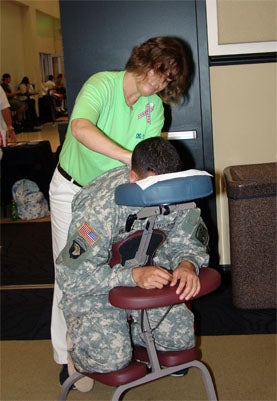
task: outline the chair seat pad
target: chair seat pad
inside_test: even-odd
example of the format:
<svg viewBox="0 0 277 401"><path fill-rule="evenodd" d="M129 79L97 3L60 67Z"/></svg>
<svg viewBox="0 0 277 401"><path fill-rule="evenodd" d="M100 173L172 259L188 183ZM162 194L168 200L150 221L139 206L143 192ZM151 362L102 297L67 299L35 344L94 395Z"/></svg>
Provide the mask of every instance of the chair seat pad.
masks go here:
<svg viewBox="0 0 277 401"><path fill-rule="evenodd" d="M161 366L168 367L176 366L178 365L196 360L200 358L200 352L196 348L192 348L192 349L176 351L157 351L159 361ZM148 354L146 348L139 346L134 346L134 356L136 360L140 361L149 362Z"/></svg>
<svg viewBox="0 0 277 401"><path fill-rule="evenodd" d="M112 386L118 386L123 385L143 377L147 374L146 365L135 361L132 361L128 366L122 369L115 371L107 373L98 373L96 372L92 373L86 372L82 372L84 375L104 384Z"/></svg>

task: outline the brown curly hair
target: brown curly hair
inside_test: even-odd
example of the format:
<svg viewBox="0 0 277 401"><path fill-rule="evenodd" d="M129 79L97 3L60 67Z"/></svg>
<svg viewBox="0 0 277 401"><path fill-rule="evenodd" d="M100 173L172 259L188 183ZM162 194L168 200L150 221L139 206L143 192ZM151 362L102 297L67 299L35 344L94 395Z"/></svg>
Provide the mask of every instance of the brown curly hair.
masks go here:
<svg viewBox="0 0 277 401"><path fill-rule="evenodd" d="M179 38L166 36L160 36L158 37L151 38L139 45L134 47L125 67L126 71L131 72L139 76L146 76L149 71L152 70L163 78L169 81L165 89L158 93L164 103L168 104L172 103L179 104L191 81L192 68L191 67L192 63L190 51L186 43Z"/></svg>

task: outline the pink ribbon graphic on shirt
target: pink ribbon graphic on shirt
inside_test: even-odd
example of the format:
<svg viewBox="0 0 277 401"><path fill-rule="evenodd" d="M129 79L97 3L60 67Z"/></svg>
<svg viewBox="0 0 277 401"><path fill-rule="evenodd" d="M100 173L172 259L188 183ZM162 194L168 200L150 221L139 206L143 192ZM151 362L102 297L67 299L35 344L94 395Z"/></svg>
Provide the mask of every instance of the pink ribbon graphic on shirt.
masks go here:
<svg viewBox="0 0 277 401"><path fill-rule="evenodd" d="M147 103L146 106L145 111L139 114L138 115L138 119L142 118L142 117L146 116L146 120L147 124L151 124L151 118L150 114L154 109L154 104L152 103Z"/></svg>

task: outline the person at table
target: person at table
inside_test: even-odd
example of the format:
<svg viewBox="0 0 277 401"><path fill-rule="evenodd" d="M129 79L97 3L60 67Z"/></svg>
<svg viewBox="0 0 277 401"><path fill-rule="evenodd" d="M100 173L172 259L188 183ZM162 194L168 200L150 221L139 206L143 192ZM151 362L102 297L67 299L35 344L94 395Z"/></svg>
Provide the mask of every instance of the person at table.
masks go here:
<svg viewBox="0 0 277 401"><path fill-rule="evenodd" d="M7 97L11 108L11 111L15 111L16 113L16 118L15 123L20 127L24 118L24 114L28 107L29 106L15 97L21 92L19 90L13 91L12 90L10 85L11 79L11 75L8 73L4 73L2 77L2 80L1 85L6 94Z"/></svg>
<svg viewBox="0 0 277 401"><path fill-rule="evenodd" d="M148 39L141 44L134 47L124 71L105 71L94 74L85 82L76 99L74 108L70 118L65 140L59 158L59 162L52 179L49 192L50 198L52 241L54 262L66 243L71 216L71 203L74 196L81 188L106 171L124 164L130 166L132 152L137 143L144 139L160 135L164 122L164 112L163 103L171 104L180 103L190 82L190 54L185 43L178 38L165 36L161 36ZM62 312L57 306L61 296L60 287L55 283L52 312L51 333L55 361L65 366L61 372L60 382L64 381L66 374L67 353L66 346L66 326Z"/></svg>
<svg viewBox="0 0 277 401"><path fill-rule="evenodd" d="M39 121L36 110L36 100L35 95L38 95L38 92L36 92L28 77L24 76L21 81L18 88L19 92L17 96L18 99L23 102L27 105L27 110L25 114L26 118L25 124L29 126L28 127L31 131L35 129L39 129L40 127Z"/></svg>
<svg viewBox="0 0 277 401"><path fill-rule="evenodd" d="M61 110L62 111L64 112L66 108L65 104L66 102L66 89L63 80L63 74L59 73L55 81L55 89L58 94L62 95L62 99Z"/></svg>
<svg viewBox="0 0 277 401"><path fill-rule="evenodd" d="M55 108L57 112L60 112L61 110L63 95L59 93L58 92L56 89L56 85L54 79L54 77L51 73L48 77L48 80L42 85L43 89L43 92L44 96L50 96L53 100L55 104Z"/></svg>

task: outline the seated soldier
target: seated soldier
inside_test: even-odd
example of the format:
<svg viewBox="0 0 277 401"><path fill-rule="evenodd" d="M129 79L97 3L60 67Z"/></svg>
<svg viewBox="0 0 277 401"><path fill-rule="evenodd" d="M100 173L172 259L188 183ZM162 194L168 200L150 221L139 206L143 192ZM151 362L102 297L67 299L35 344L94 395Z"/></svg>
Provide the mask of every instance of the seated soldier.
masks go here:
<svg viewBox="0 0 277 401"><path fill-rule="evenodd" d="M152 175L170 173L182 170L182 164L177 152L171 143L158 136L139 142L132 155L132 166L130 171L126 166L113 169L94 180L77 194L73 202L73 216L69 231L67 244L57 259L56 280L63 294L60 304L64 314L69 335L73 345L71 355L76 366L80 371L95 372L108 372L120 369L128 365L132 357L132 344L144 345L139 319L138 311L132 311L131 338L125 311L111 306L108 299L109 291L116 286L138 286L145 289L160 288L168 284L173 286L178 282L176 292L182 301L188 300L199 292L200 286L198 277L199 269L208 264L209 258L207 252L208 234L198 208L175 211L166 216L160 214L157 218L157 227L165 233L165 240L155 252L152 265L131 268L118 264L111 268L109 264L112 244L126 238L135 231L143 229L145 221L139 220L135 221L130 232L125 231L126 220L129 215L138 211L138 208L117 205L114 201L114 189L122 183L133 182ZM169 308L165 307L150 310L150 322L153 332L157 349L164 350L173 350L188 349L195 346L193 313L182 303Z"/></svg>

